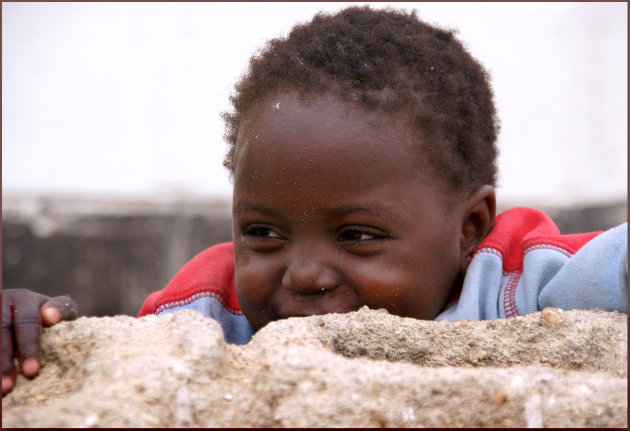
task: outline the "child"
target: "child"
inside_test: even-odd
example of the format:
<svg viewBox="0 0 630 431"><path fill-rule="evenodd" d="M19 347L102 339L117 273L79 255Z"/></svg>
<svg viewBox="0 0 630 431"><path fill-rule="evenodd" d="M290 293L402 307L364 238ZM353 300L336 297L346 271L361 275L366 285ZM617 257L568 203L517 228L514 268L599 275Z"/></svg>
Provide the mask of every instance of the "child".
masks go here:
<svg viewBox="0 0 630 431"><path fill-rule="evenodd" d="M517 208L495 216L496 141L498 125L487 74L450 33L420 22L414 14L352 6L334 15L318 15L308 24L295 26L287 39L274 39L251 61L249 71L238 83L232 100L234 112L224 116L230 148L224 163L233 176L233 242L210 247L186 264L165 288L148 296L138 315L167 313L184 308L195 309L221 322L227 342L245 344L257 330L274 320L295 316L354 311L365 305L401 316L423 319L491 319L517 316L549 307L616 310L627 313L627 224L603 233L561 235L547 216L533 209ZM3 304L3 395L14 387L13 339L23 374L33 377L38 371L39 310L46 325L76 316L76 305L67 298L50 299L29 291L5 292Z"/></svg>

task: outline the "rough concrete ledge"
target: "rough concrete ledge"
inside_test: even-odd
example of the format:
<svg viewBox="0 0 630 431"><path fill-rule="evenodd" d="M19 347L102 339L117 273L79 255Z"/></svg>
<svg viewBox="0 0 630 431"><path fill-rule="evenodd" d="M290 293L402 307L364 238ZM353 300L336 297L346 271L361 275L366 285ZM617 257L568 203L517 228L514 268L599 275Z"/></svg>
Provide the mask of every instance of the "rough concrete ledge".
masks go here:
<svg viewBox="0 0 630 431"><path fill-rule="evenodd" d="M152 316L136 319L127 316L82 318L43 330L44 365L39 377L30 382L20 377L16 389L2 400L4 427L173 427L177 426L230 427L358 427L377 426L400 427L537 427L627 427L627 315L600 311L562 311L551 309L508 320L440 322L407 319L365 308L353 313L295 318L274 322L261 329L249 344L243 346L225 345L219 324L194 311L185 310L160 317Z"/></svg>

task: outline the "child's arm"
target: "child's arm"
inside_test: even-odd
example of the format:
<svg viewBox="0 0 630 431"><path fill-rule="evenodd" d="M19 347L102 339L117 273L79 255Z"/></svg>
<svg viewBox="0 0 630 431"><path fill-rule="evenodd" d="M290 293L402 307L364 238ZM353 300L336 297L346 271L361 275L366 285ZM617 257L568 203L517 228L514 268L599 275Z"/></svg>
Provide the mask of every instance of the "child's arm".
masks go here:
<svg viewBox="0 0 630 431"><path fill-rule="evenodd" d="M33 377L38 374L40 366L40 349L39 342L42 325L51 326L63 320L72 320L76 318L78 313L77 305L70 297L62 296L53 298L25 289L10 289L2 291L2 395L9 393L15 384L16 378L16 370L13 357L17 356L21 373L26 377Z"/></svg>
<svg viewBox="0 0 630 431"><path fill-rule="evenodd" d="M253 328L240 309L235 291L233 246L232 241L215 245L201 252L182 267L164 289L152 293L144 302L138 314L138 318L150 314L160 315L183 309L192 309L216 320L221 324L226 342L236 344L245 344L250 340L254 332Z"/></svg>
<svg viewBox="0 0 630 431"><path fill-rule="evenodd" d="M627 285L627 222L595 237L574 254L571 258L540 290L537 300L539 310L548 307L559 307L565 309L584 309L599 308L627 313Z"/></svg>

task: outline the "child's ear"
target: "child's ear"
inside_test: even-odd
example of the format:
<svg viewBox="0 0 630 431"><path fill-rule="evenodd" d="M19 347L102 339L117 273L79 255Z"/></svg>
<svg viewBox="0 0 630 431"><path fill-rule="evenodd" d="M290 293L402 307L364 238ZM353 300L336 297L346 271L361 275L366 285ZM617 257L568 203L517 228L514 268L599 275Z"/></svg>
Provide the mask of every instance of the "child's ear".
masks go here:
<svg viewBox="0 0 630 431"><path fill-rule="evenodd" d="M496 213L496 195L493 187L489 185L483 185L470 196L464 206L462 225L461 248L463 258L468 258L479 244L487 235L493 227Z"/></svg>

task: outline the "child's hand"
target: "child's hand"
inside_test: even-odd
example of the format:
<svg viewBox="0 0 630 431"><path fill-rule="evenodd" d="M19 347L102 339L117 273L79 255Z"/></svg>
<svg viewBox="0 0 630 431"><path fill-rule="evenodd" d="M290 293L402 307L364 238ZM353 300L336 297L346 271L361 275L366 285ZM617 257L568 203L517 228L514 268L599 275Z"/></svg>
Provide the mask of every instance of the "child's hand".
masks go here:
<svg viewBox="0 0 630 431"><path fill-rule="evenodd" d="M77 305L70 297L62 296L53 298L24 289L9 289L2 291L2 392L3 396L11 391L16 382L16 369L14 363L14 356L17 356L22 374L30 378L38 374L40 366L40 349L39 342L42 325L51 326L63 320L74 320L77 316Z"/></svg>

